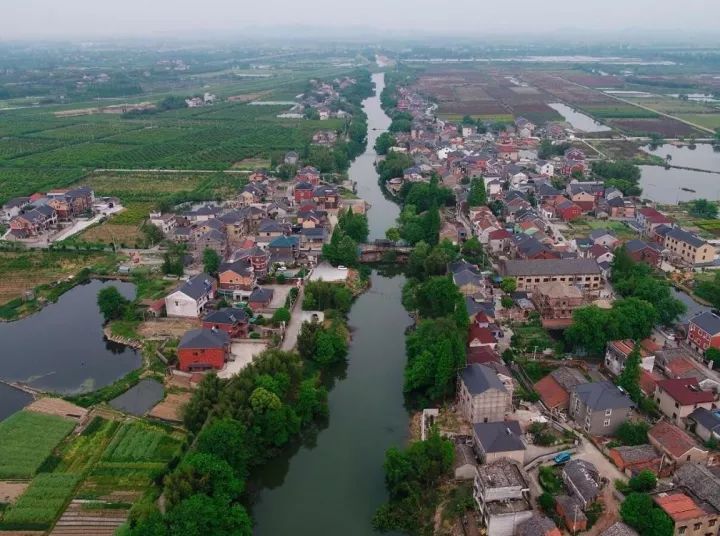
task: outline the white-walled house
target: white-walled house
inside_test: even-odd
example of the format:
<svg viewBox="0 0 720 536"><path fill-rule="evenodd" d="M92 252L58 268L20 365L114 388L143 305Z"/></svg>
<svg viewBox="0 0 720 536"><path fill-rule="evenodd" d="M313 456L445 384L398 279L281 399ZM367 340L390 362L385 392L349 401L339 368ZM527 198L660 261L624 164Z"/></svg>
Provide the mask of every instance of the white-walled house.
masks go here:
<svg viewBox="0 0 720 536"><path fill-rule="evenodd" d="M214 281L207 273L201 273L191 278L177 289L165 297L165 304L168 317L176 317L199 318L205 311L206 305L214 296L216 286Z"/></svg>

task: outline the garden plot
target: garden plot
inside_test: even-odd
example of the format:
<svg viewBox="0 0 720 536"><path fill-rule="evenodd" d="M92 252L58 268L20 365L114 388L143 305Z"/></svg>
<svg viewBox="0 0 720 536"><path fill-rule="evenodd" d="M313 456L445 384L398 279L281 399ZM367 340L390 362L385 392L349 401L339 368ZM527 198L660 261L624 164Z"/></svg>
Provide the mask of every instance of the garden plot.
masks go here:
<svg viewBox="0 0 720 536"><path fill-rule="evenodd" d="M0 478L14 479L31 478L38 470L62 439L70 433L75 426L75 422L69 419L23 410L0 422Z"/></svg>
<svg viewBox="0 0 720 536"><path fill-rule="evenodd" d="M0 528L8 530L44 530L50 528L58 517L69 500L79 481L79 476L72 474L45 473L37 476L26 490L12 506L5 511L0 522Z"/></svg>

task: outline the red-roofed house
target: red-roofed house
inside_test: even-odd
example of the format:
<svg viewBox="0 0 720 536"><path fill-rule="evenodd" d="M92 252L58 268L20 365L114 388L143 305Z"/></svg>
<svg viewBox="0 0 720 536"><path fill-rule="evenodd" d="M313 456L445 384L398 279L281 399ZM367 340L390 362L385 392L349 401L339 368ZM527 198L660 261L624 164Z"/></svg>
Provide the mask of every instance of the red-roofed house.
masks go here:
<svg viewBox="0 0 720 536"><path fill-rule="evenodd" d="M717 524L718 516L711 507L707 506L708 510L700 506L689 496L679 491L661 493L653 496L655 503L672 519L674 526L674 530L673 534L693 536L698 535L717 534L718 529Z"/></svg>
<svg viewBox="0 0 720 536"><path fill-rule="evenodd" d="M700 387L697 378L679 378L662 380L657 383L654 397L661 412L669 418L674 423L684 428L686 427L685 419L691 412L700 407L712 410L715 406L716 396L712 391L703 391Z"/></svg>
<svg viewBox="0 0 720 536"><path fill-rule="evenodd" d="M470 347L467 352L467 363L470 364L475 363L480 364L484 364L492 362L503 363L501 358L490 346L479 346L475 347Z"/></svg>
<svg viewBox="0 0 720 536"><path fill-rule="evenodd" d="M542 401L551 411L554 410L567 409L570 399L569 394L551 375L547 375L536 383L534 386L535 390L539 395Z"/></svg>
<svg viewBox="0 0 720 536"><path fill-rule="evenodd" d="M474 323L469 327L468 342L468 347L479 347L486 346L494 350L497 346L497 340L489 327L483 327L476 324L478 323Z"/></svg>
<svg viewBox="0 0 720 536"><path fill-rule="evenodd" d="M510 241L513 235L505 229L498 229L489 233L488 238L488 244L491 251L492 252L496 253L507 250L510 244Z"/></svg>
<svg viewBox="0 0 720 536"><path fill-rule="evenodd" d="M631 477L643 470L651 470L656 476L661 468L662 457L655 449L652 445L644 444L645 445L627 446L621 446L610 449L608 455L620 471L624 472L627 476ZM669 472L665 466L663 473L665 476L669 476Z"/></svg>
<svg viewBox="0 0 720 536"><path fill-rule="evenodd" d="M657 382L661 380L661 377L653 372L648 371L641 368L640 373L639 384L641 389L645 395L650 397L654 396L655 391Z"/></svg>
<svg viewBox="0 0 720 536"><path fill-rule="evenodd" d="M648 431L648 439L650 443L666 455L666 460L671 462L675 465L681 465L689 461L702 462L706 462L708 455L708 451L703 449L686 433L678 427L667 421L663 420L658 423Z"/></svg>
<svg viewBox="0 0 720 536"><path fill-rule="evenodd" d="M645 234L649 234L654 228L660 225L670 225L672 221L663 214L651 207L642 207L637 211L636 220L642 227Z"/></svg>

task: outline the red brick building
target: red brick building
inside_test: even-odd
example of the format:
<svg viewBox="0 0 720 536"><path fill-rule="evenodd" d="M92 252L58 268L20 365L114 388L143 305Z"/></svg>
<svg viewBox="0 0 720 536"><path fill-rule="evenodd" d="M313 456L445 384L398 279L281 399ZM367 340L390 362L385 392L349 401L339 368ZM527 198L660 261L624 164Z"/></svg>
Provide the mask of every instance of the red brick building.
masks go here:
<svg viewBox="0 0 720 536"><path fill-rule="evenodd" d="M248 337L249 321L246 311L238 308L225 308L220 310L211 312L203 318L203 328L211 330L213 329L225 332L232 338L244 338Z"/></svg>
<svg viewBox="0 0 720 536"><path fill-rule="evenodd" d="M703 353L710 347L720 349L720 317L710 312L705 312L690 319L689 324L687 342L696 350Z"/></svg>
<svg viewBox="0 0 720 536"><path fill-rule="evenodd" d="M301 182L295 185L294 192L294 197L295 203L300 204L308 201L312 202L313 199L314 185L308 182Z"/></svg>
<svg viewBox="0 0 720 536"><path fill-rule="evenodd" d="M200 328L186 332L179 344L177 352L178 356L178 366L180 370L187 372L199 371L211 369L221 369L227 360L230 347L230 336L225 332L220 330Z"/></svg>

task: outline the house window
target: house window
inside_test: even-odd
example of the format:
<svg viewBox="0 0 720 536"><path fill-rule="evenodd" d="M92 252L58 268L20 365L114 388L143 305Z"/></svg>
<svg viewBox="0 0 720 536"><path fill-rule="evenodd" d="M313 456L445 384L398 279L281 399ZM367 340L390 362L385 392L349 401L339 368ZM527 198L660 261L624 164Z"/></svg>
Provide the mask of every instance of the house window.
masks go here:
<svg viewBox="0 0 720 536"><path fill-rule="evenodd" d="M676 401L675 406L677 408L679 408L679 405Z"/></svg>
<svg viewBox="0 0 720 536"><path fill-rule="evenodd" d="M690 461L691 459L691 455L687 455L686 460L686 461Z"/></svg>
<svg viewBox="0 0 720 536"><path fill-rule="evenodd" d="M717 519L712 519L708 521L708 526L711 527L715 526Z"/></svg>
<svg viewBox="0 0 720 536"><path fill-rule="evenodd" d="M702 523L695 523L693 528L695 532L696 531L700 530Z"/></svg>
<svg viewBox="0 0 720 536"><path fill-rule="evenodd" d="M607 409L605 412L605 416L607 417L611 416L612 412L612 409Z"/></svg>
<svg viewBox="0 0 720 536"><path fill-rule="evenodd" d="M685 526L680 526L682 527L678 527L678 534L685 534L687 527Z"/></svg>
<svg viewBox="0 0 720 536"><path fill-rule="evenodd" d="M611 423L610 419L606 419L605 421L604 419L603 426L605 427L609 427L610 425L610 421Z"/></svg>

